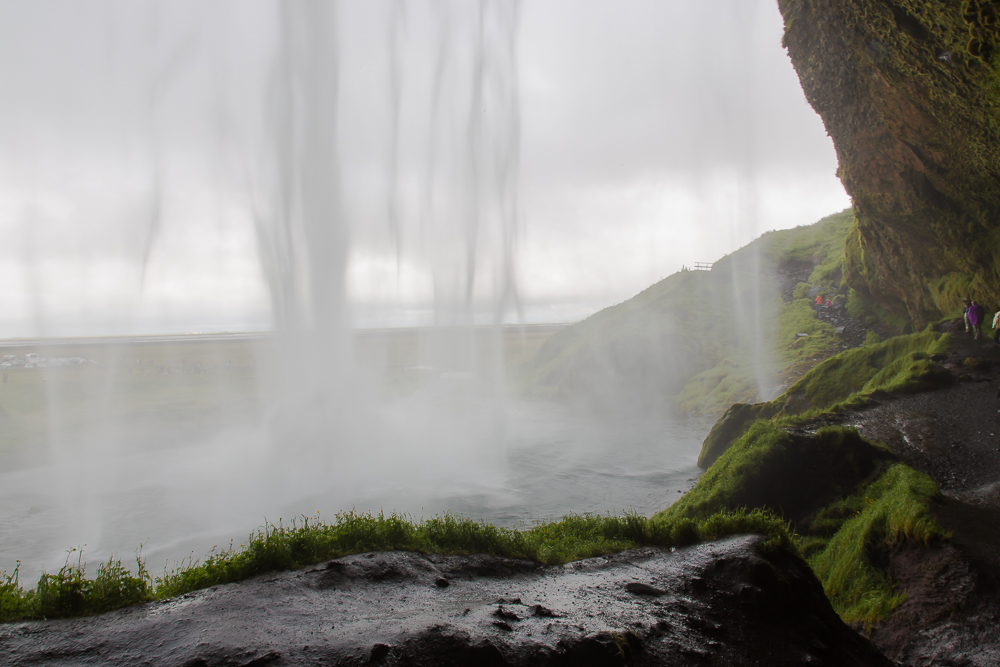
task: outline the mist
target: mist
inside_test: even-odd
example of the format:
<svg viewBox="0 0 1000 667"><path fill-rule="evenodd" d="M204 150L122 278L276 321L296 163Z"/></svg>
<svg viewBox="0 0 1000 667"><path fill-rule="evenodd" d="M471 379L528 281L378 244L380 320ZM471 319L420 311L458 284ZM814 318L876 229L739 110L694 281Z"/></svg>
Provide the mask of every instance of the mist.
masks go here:
<svg viewBox="0 0 1000 667"><path fill-rule="evenodd" d="M14 375L24 413L0 458L5 528L0 570L22 558L26 571L57 568L73 546L99 559L137 549L160 563L204 552L269 520L355 509L428 515L448 510L515 525L572 512L656 511L690 480L705 424L664 412L602 419L559 405L522 400L511 375L551 331L515 325L571 323L625 299L684 266L715 260L766 231L811 222L850 203L838 181L832 145L806 102L780 42L781 18L772 2L736 0L710 7L677 2L277 3L233 2L43 2L0 7L0 282L0 336L13 356L34 348L47 360L68 356L53 338L73 338L76 371L42 365ZM740 318L755 322L751 338L763 357L760 308L750 299ZM190 332L252 332L247 338L142 338Z"/></svg>

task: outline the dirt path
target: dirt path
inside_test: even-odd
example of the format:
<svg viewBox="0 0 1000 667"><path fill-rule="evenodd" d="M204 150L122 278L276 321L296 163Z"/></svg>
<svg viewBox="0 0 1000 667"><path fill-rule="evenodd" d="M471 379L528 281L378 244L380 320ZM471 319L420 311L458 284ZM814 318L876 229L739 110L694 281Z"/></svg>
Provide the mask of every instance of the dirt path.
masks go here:
<svg viewBox="0 0 1000 667"><path fill-rule="evenodd" d="M815 286L808 294L812 298L818 293L836 297L836 304L828 308L818 309L817 318L831 325L836 333L838 344L834 346L824 355L812 363L787 368L784 372L790 372L794 375L786 378L790 383L796 379L821 360L845 350L864 345L869 331L874 331L881 339L896 335L886 325L870 326L848 314L846 307L846 292L832 286ZM775 276L776 286L783 302L787 303L793 300L795 287L800 283L807 282L812 267L796 272L778 271Z"/></svg>

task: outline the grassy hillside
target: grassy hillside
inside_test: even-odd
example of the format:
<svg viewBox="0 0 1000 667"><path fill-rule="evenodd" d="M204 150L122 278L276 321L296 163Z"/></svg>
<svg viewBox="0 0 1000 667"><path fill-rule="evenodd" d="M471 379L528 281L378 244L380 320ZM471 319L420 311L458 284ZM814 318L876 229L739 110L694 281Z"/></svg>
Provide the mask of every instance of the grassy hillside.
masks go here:
<svg viewBox="0 0 1000 667"><path fill-rule="evenodd" d="M661 409L675 407L690 413L716 415L735 402L750 402L771 396L781 371L789 365L809 367L841 349L831 326L817 319L806 296L783 303L777 280L795 274L827 290L841 286L845 240L854 216L848 209L811 225L767 233L741 249L717 261L711 271L681 271L670 276L627 301L604 310L552 336L523 367L522 386L533 395L600 405Z"/></svg>

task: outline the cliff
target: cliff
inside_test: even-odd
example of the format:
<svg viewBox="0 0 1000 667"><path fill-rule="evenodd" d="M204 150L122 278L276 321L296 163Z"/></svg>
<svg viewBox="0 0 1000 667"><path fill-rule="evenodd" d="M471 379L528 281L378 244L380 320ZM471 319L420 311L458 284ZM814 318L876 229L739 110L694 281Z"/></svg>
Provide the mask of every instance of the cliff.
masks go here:
<svg viewBox="0 0 1000 667"><path fill-rule="evenodd" d="M777 0L785 21L784 41L810 104L820 114L837 150L840 177L853 200L856 220L846 245L845 278L851 287L899 316L911 319L918 327L956 311L965 293L993 305L1000 302L1000 259L996 252L1000 238L1000 84L996 71L997 3L981 0Z"/></svg>

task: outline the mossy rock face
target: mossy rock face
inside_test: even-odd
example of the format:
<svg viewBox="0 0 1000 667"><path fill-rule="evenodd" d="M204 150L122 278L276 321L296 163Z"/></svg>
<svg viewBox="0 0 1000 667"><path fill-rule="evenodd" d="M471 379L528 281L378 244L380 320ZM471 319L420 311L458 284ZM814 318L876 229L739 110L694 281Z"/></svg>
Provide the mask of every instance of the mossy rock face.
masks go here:
<svg viewBox="0 0 1000 667"><path fill-rule="evenodd" d="M985 371L990 369L992 365L991 360L979 357L968 357L962 363L963 367L971 371Z"/></svg>
<svg viewBox="0 0 1000 667"><path fill-rule="evenodd" d="M874 476L892 456L890 452L865 440L853 429L831 427L810 434L789 432L769 421L757 421L725 451L689 492L657 516L663 518L700 520L721 510L739 508L771 510L797 527L805 527L814 513L837 498L853 492L857 485Z"/></svg>
<svg viewBox="0 0 1000 667"><path fill-rule="evenodd" d="M1000 77L986 61L996 42L996 27L986 15L993 11L983 2L962 3L954 0L778 0L785 22L785 43L811 106L820 114L835 145L840 165L838 173L854 202L856 220L846 245L845 279L854 290L888 309L893 315L913 320L918 327L957 310L965 293L988 304L1000 303L1000 130Z"/></svg>
<svg viewBox="0 0 1000 667"><path fill-rule="evenodd" d="M758 403L754 404L736 403L729 408L719 420L715 423L704 441L697 463L702 469L707 469L758 419L770 419L777 411L768 403Z"/></svg>

